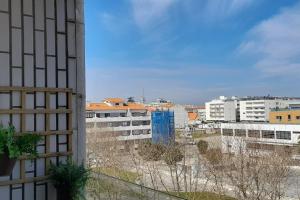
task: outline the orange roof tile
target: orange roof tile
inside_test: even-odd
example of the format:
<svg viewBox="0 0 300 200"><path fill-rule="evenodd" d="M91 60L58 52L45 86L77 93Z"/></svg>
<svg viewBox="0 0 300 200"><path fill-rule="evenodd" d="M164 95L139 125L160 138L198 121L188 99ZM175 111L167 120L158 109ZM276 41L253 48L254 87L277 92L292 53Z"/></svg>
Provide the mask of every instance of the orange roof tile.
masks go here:
<svg viewBox="0 0 300 200"><path fill-rule="evenodd" d="M105 101L113 103L121 103L125 102L124 99L120 98L107 98L103 101Z"/></svg>
<svg viewBox="0 0 300 200"><path fill-rule="evenodd" d="M189 120L192 120L190 121L195 120L198 118L198 114L197 113L189 112L188 115Z"/></svg>
<svg viewBox="0 0 300 200"><path fill-rule="evenodd" d="M127 109L134 110L146 110L145 106L143 104L133 103L129 103L126 105L115 106L111 106L105 103L90 103L86 105L86 110L100 111L103 110L129 110Z"/></svg>

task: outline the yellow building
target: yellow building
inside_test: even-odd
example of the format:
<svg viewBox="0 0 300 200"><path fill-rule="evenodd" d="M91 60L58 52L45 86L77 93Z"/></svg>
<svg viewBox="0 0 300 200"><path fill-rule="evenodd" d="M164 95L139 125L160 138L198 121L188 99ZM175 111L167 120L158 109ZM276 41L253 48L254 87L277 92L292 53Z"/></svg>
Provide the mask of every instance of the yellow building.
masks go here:
<svg viewBox="0 0 300 200"><path fill-rule="evenodd" d="M300 109L295 110L291 109L280 109L278 110L274 110L270 112L270 116L269 117L270 123L275 124L300 124Z"/></svg>

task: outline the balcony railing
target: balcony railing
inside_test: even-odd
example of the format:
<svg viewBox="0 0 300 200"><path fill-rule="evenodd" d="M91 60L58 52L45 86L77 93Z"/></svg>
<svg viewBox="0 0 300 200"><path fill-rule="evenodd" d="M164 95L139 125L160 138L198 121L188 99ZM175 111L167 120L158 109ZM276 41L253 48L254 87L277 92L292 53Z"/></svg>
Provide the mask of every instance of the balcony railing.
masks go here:
<svg viewBox="0 0 300 200"><path fill-rule="evenodd" d="M87 200L105 200L109 199L120 200L184 200L184 199L167 193L149 188L144 186L129 182L113 177L103 174L97 173L93 173L92 177L89 182L87 188Z"/></svg>

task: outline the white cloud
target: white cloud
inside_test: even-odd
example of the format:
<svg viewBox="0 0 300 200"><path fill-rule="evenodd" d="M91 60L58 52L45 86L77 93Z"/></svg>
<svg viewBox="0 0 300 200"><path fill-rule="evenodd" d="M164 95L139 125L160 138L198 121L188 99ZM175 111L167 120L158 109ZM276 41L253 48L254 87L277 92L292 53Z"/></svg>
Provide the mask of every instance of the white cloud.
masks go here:
<svg viewBox="0 0 300 200"><path fill-rule="evenodd" d="M115 15L111 13L105 12L100 12L99 15L100 22L102 27L111 32L115 34L118 34L126 32L133 23L129 18L125 16Z"/></svg>
<svg viewBox="0 0 300 200"><path fill-rule="evenodd" d="M207 23L223 21L240 13L244 10L255 4L257 4L261 1L249 0L204 0L200 1L190 0L184 0L182 1L181 2L182 6L186 11L187 15L191 17L190 18L200 21L209 22Z"/></svg>
<svg viewBox="0 0 300 200"><path fill-rule="evenodd" d="M293 75L300 73L300 2L294 6L283 10L277 15L269 19L262 22L256 26L250 31L248 35L248 39L242 43L239 49L240 52L253 55L257 57L257 61L255 65L258 69L262 71L266 75L270 76Z"/></svg>
<svg viewBox="0 0 300 200"><path fill-rule="evenodd" d="M163 20L166 15L168 10L171 6L172 4L176 2L176 0L131 0L131 2L133 10L133 16L136 23L139 27L143 29L153 25L159 21Z"/></svg>
<svg viewBox="0 0 300 200"><path fill-rule="evenodd" d="M252 0L209 0L207 2L205 10L206 12L205 14L209 15L211 17L217 17L223 18L234 15L235 14L246 8L248 6L254 1Z"/></svg>
<svg viewBox="0 0 300 200"><path fill-rule="evenodd" d="M229 13L234 13L239 12L249 6L253 3L254 3L254 0L231 0L229 4Z"/></svg>

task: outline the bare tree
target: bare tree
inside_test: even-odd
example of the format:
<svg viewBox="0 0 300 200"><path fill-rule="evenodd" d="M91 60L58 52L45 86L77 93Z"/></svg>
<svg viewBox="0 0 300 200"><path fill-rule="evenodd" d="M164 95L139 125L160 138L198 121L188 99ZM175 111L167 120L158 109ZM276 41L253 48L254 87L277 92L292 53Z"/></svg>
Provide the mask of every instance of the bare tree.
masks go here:
<svg viewBox="0 0 300 200"><path fill-rule="evenodd" d="M229 180L229 184L233 187L235 193L238 199L274 200L281 199L285 193L285 188L290 171L289 165L291 160L290 155L281 148L274 149L273 151L266 151L262 149L262 145L252 140L250 141L244 141L239 137L235 142L235 155L228 154L223 163L225 169L224 172L224 176Z"/></svg>

